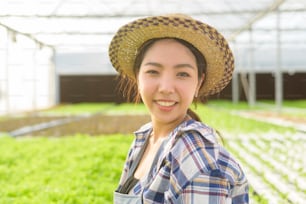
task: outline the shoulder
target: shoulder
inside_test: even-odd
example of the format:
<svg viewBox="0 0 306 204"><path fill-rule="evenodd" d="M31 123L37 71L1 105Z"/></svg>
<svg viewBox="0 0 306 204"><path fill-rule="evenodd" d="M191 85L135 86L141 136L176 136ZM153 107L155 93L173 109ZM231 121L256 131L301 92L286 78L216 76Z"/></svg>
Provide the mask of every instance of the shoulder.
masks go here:
<svg viewBox="0 0 306 204"><path fill-rule="evenodd" d="M201 122L200 122L193 120L188 120L184 125L183 124L179 130L177 135L185 135L186 137L186 134L191 136L194 135L198 135L202 137L202 139L203 139L210 143L217 143L216 133L214 129L211 127Z"/></svg>
<svg viewBox="0 0 306 204"><path fill-rule="evenodd" d="M216 137L214 130L210 127L202 123L191 120L183 127L177 132L175 142L172 147L171 153L179 166L183 169L185 168L194 169L200 173L207 173L213 169L217 168L216 159L218 156L218 145Z"/></svg>
<svg viewBox="0 0 306 204"><path fill-rule="evenodd" d="M214 129L200 122L194 121L187 125L181 129L180 134L178 134L176 143L173 146L171 153L176 162L177 167L176 168L183 172L191 180L196 177L202 174L217 177L224 178L230 182L228 183L234 184L244 176L239 164L236 160L223 146L219 144L217 139L217 135Z"/></svg>

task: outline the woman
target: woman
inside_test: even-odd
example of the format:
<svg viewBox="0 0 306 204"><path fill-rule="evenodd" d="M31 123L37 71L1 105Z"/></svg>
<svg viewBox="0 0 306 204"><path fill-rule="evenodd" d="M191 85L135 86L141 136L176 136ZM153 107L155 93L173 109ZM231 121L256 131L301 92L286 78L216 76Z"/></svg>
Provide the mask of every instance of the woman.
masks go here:
<svg viewBox="0 0 306 204"><path fill-rule="evenodd" d="M139 19L121 27L112 40L109 49L110 60L121 76L121 86L124 95L137 101L142 100L149 111L151 116L151 122L141 127L135 134L135 139L129 151L119 185L114 195L114 203L118 204L133 203L191 203L195 204L204 203L214 204L229 203L248 203L248 185L244 174L237 161L217 142L215 130L200 122L199 117L188 107L200 97L204 97L219 92L227 85L231 78L234 65L233 55L224 37L217 31L208 25L181 14L158 16Z"/></svg>

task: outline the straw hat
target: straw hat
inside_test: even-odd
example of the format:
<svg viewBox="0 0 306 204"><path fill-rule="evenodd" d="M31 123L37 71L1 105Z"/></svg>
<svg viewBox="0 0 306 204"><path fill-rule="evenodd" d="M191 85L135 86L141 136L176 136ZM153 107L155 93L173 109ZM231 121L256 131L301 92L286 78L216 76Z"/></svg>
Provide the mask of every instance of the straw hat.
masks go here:
<svg viewBox="0 0 306 204"><path fill-rule="evenodd" d="M139 47L148 40L155 38L159 38L170 37L182 39L190 43L198 49L205 57L207 64L207 68L204 85L201 88L199 92L199 96L208 96L220 92L231 80L234 67L234 58L226 39L214 28L204 23L182 14L170 14L172 15L155 16L139 19L122 26L117 32L110 43L109 50L109 55L111 63L118 72L125 74L131 78L135 78L135 73L133 73L133 67L135 58Z"/></svg>

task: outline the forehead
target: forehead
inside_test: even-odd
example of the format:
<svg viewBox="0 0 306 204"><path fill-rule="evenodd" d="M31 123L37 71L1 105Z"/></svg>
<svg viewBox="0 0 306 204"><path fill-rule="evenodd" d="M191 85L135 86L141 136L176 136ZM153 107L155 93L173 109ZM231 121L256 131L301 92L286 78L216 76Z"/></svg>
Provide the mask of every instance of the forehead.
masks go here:
<svg viewBox="0 0 306 204"><path fill-rule="evenodd" d="M184 44L177 39L173 38L166 38L164 39L156 39L149 48L148 50L149 50L153 47L172 46L174 46L189 50L189 48Z"/></svg>
<svg viewBox="0 0 306 204"><path fill-rule="evenodd" d="M164 58L168 57L167 61L168 60L176 59L177 61L178 59L185 60L194 60L195 62L195 57L191 50L185 45L175 39L159 39L149 46L144 55L144 58L159 57Z"/></svg>

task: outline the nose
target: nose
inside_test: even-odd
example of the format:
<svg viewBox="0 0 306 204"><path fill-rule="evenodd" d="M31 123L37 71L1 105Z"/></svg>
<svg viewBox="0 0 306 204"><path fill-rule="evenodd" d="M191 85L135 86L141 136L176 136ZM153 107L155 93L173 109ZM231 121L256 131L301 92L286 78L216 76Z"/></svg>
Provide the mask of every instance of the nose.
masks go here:
<svg viewBox="0 0 306 204"><path fill-rule="evenodd" d="M159 83L159 92L163 94L170 94L174 92L175 88L175 83L174 79L170 76L165 75L161 77Z"/></svg>

